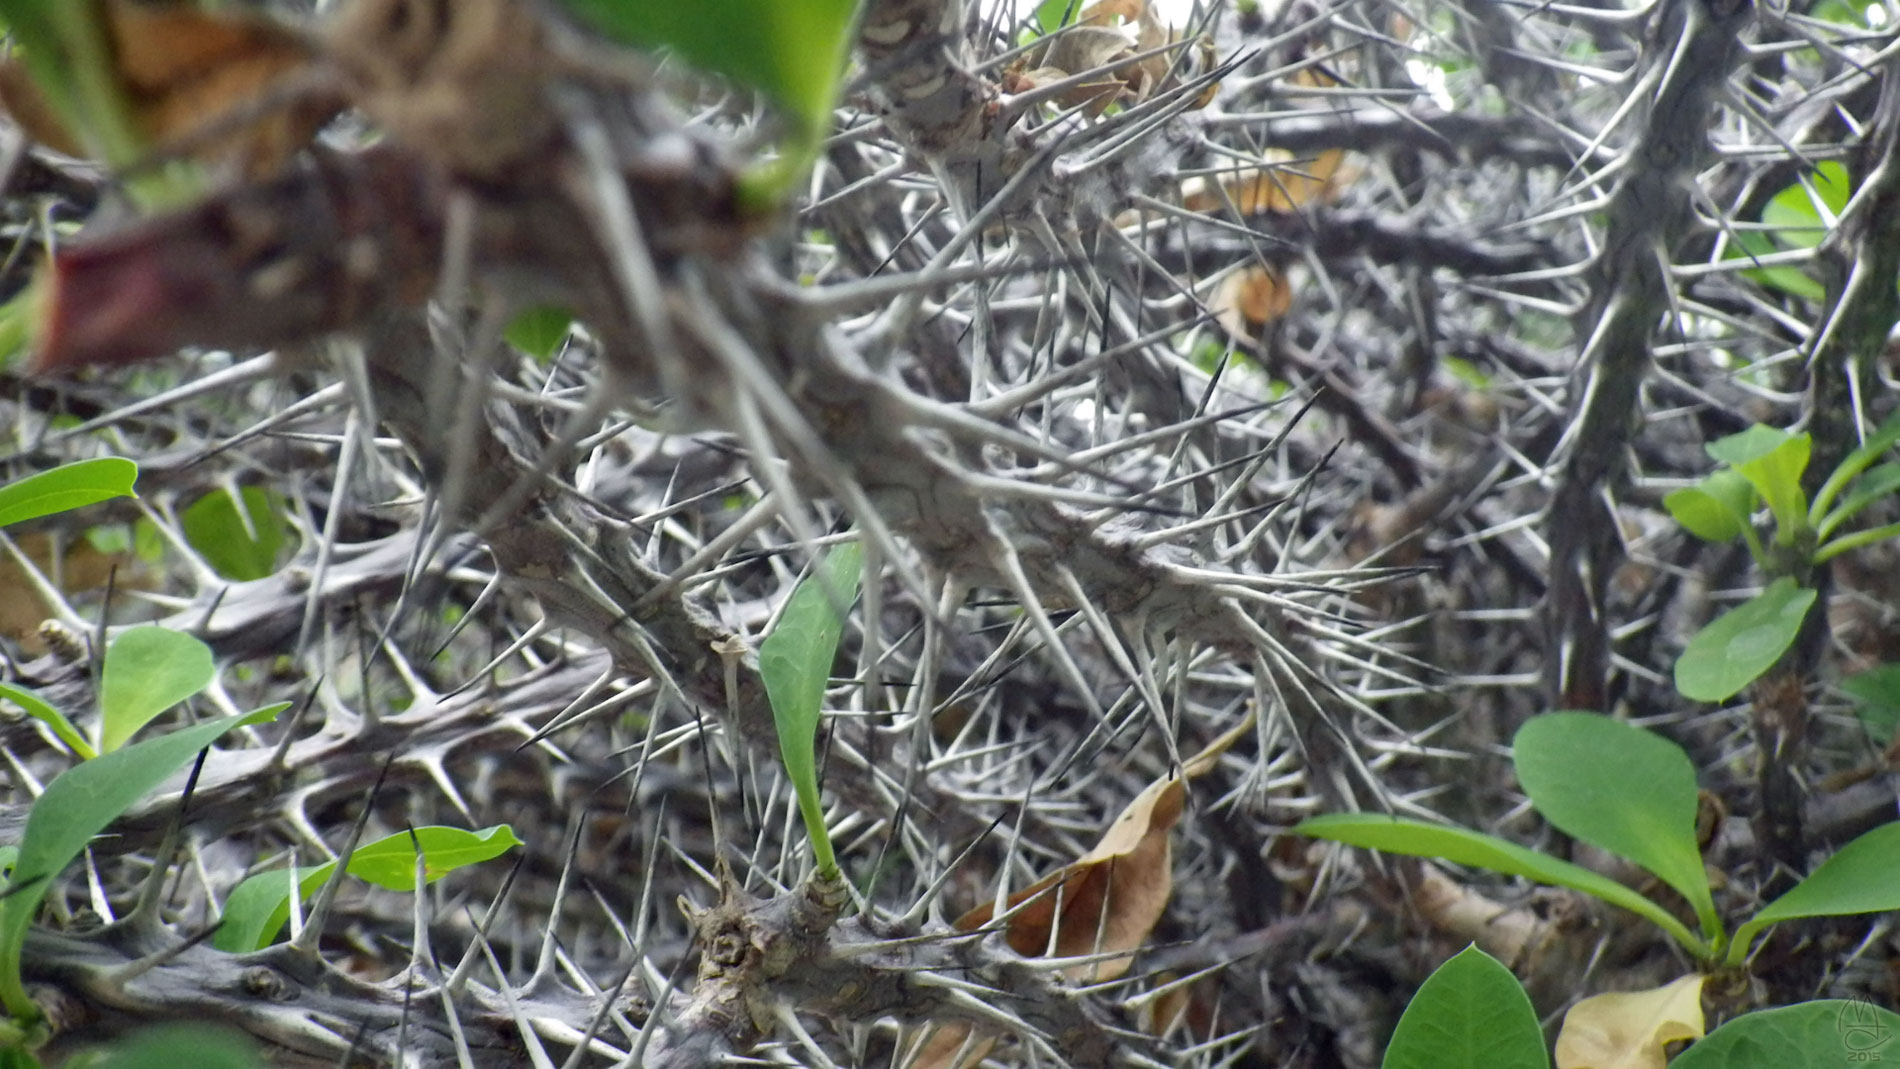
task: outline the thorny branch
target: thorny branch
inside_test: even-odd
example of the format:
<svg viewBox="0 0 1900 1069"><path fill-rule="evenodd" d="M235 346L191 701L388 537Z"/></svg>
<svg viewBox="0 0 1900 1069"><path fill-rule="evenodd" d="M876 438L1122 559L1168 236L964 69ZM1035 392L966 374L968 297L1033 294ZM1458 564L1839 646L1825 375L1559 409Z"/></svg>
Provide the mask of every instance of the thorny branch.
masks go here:
<svg viewBox="0 0 1900 1069"><path fill-rule="evenodd" d="M960 1020L1006 1036L1011 1064L1376 1065L1382 1030L1443 942L1494 938L1507 917L1540 1001L1653 969L1654 935L1507 887L1461 888L1429 869L1340 866L1278 834L1302 813L1348 804L1494 823L1521 806L1494 763L1513 726L1549 701L1608 711L1619 697L1673 721L1740 814L1709 846L1739 911L1765 872L1892 810L1891 769L1826 797L1800 788L1837 749L1793 744L1825 727L1799 683L1796 733L1755 732L1759 785L1727 778L1721 717L1689 717L1660 680L1696 602L1697 548L1656 535L1657 477L1694 477L1704 430L1794 414L1789 397L1712 359L1773 361L1806 340L1809 427L1836 451L1887 402L1872 397L1893 304L1893 77L1873 92L1892 35L1856 30L1795 50L1808 25L1746 4L1664 0L1633 12L1463 4L1446 27L1393 5L1292 3L1270 12L1202 8L1159 79L1098 113L1036 100L1010 55L1022 39L1009 9L944 0L869 2L843 119L796 223L757 214L736 194L755 131L743 109L647 70L541 66L545 9L511 1L438 7L445 64L376 38L395 4L374 0L329 31L337 65L386 139L331 147L177 213L99 228L61 246L46 350L62 360L130 360L190 347L278 353L215 382L266 412L271 380L311 395L237 433L187 383L164 411L115 411L115 387L20 387L21 449L74 449L43 415L67 405L169 450L155 522L177 528L172 502L254 473L296 475L304 549L274 577L232 587L198 568L195 594L162 609L235 665L282 652L309 702L296 721L210 756L189 804L174 789L139 809L53 903L132 919L34 932L28 961L75 1038L166 1015L226 1020L315 1065L361 1055L409 1064L549 1064L586 1045L594 1063L684 1066L752 1056L799 1064L889 1065L921 1027ZM943 904L997 901L1077 853L1121 801L1254 705L1261 731L1215 774L1171 863L1186 871L1145 973L1086 991L989 933L953 929ZM535 848L500 886L345 903L316 954L284 947L235 957L204 945L232 865L329 855L385 753L395 756L374 823L512 821ZM873 563L849 683L831 692L825 784L855 894L805 878L776 769L775 723L749 649L814 546L853 523ZM1792 147L1855 158L1859 199L1818 255L1834 274L1822 328L1809 334L1799 306L1697 256L1808 166ZM514 312L548 302L573 310L585 330L548 366L517 359L498 336ZM1223 279L1258 268L1295 290L1285 312L1214 330ZM180 813L191 830L161 925L123 899ZM83 639L10 672L76 710L90 701ZM59 766L37 727L9 726L4 743L21 783ZM29 188L91 203L98 188L32 155ZM1311 200L1293 197L1308 161L1336 149L1356 154ZM1469 57L1477 87L1437 85L1413 62ZM493 66L463 61L504 23L518 47ZM1185 994L1176 1031L1135 1027L1175 989ZM1233 189L1266 174L1284 196L1250 211ZM1881 944L1871 935L1837 975L1864 984ZM1387 585L1366 560L1429 570ZM282 693L276 667L233 691ZM325 361L348 388L315 390ZM456 99L495 105L457 123ZM1188 206L1193 180L1222 207Z"/></svg>

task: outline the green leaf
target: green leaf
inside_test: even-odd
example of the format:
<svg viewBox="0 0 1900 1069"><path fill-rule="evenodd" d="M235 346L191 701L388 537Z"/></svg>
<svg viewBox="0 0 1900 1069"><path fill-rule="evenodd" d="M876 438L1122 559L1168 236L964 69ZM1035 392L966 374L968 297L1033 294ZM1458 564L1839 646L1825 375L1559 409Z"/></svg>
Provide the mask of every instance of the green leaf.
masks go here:
<svg viewBox="0 0 1900 1069"><path fill-rule="evenodd" d="M562 0L567 7L595 29L623 43L670 49L695 65L762 92L792 117L804 137L815 139L827 130L856 22L858 0L775 0L771 4L747 0L704 0L689 4L657 3L646 0Z"/></svg>
<svg viewBox="0 0 1900 1069"><path fill-rule="evenodd" d="M1820 916L1841 916L1900 910L1900 822L1892 822L1868 831L1842 847L1806 878L1755 915L1738 930L1729 957L1738 962L1756 933L1775 923L1791 919Z"/></svg>
<svg viewBox="0 0 1900 1069"><path fill-rule="evenodd" d="M1764 209L1761 221L1774 227L1774 240L1788 249L1812 248L1820 244L1827 232L1827 220L1819 209L1824 206L1828 216L1838 218L1851 197L1851 189L1845 167L1837 161L1826 161L1807 177L1807 183L1797 182L1779 191Z"/></svg>
<svg viewBox="0 0 1900 1069"><path fill-rule="evenodd" d="M233 728L271 720L290 705L286 701L246 715L203 722L105 754L71 768L53 780L33 805L22 832L10 895L0 901L0 1002L15 1019L35 1019L38 1014L23 987L20 972L21 954L27 930L52 882L98 833L197 754Z"/></svg>
<svg viewBox="0 0 1900 1069"><path fill-rule="evenodd" d="M4 18L33 81L73 134L97 157L113 167L134 163L144 150L134 130L116 71L107 29L99 17L100 5L62 0L0 0L0 18Z"/></svg>
<svg viewBox="0 0 1900 1069"><path fill-rule="evenodd" d="M208 686L216 672L211 650L194 637L158 626L142 626L123 632L108 648L102 671L100 752L114 751L156 716Z"/></svg>
<svg viewBox="0 0 1900 1069"><path fill-rule="evenodd" d="M557 354L569 336L574 320L572 314L562 307L542 306L528 309L516 316L504 331L504 337L510 344L535 358L538 363L545 365Z"/></svg>
<svg viewBox="0 0 1900 1069"><path fill-rule="evenodd" d="M1799 267L1783 265L1743 269L1742 275L1758 283L1798 298L1821 301L1826 295L1825 287ZM1761 231L1736 231L1726 258L1737 259L1761 257L1782 251L1773 239Z"/></svg>
<svg viewBox="0 0 1900 1069"><path fill-rule="evenodd" d="M1747 526L1754 504L1755 492L1746 479L1734 470L1724 469L1715 472L1694 486L1674 491L1664 499L1665 508L1686 529L1703 540L1720 543L1739 537Z"/></svg>
<svg viewBox="0 0 1900 1069"><path fill-rule="evenodd" d="M1812 513L1813 520L1819 527L1833 497L1896 444L1900 442L1900 410L1891 415L1855 450L1842 460L1816 495ZM1830 527L1858 511L1858 506L1850 510L1845 502L1842 508L1830 520ZM1866 480L1857 489L1856 498L1868 493Z"/></svg>
<svg viewBox="0 0 1900 1069"><path fill-rule="evenodd" d="M1532 718L1518 731L1513 742L1513 761L1521 785L1540 815L1566 834L1636 863L1679 892L1700 917L1705 938L1716 938L1721 930L1696 838L1698 795L1694 766L1681 748L1661 735L1592 712L1558 712Z"/></svg>
<svg viewBox="0 0 1900 1069"><path fill-rule="evenodd" d="M1048 34L1074 22L1085 5L1085 0L1043 0L1036 9L1035 20L1042 33Z"/></svg>
<svg viewBox="0 0 1900 1069"><path fill-rule="evenodd" d="M1878 1062L1900 1050L1900 1015L1867 1002L1843 1000L1816 1000L1744 1015L1727 1023L1694 1044L1670 1063L1670 1069L1838 1069L1845 1065Z"/></svg>
<svg viewBox="0 0 1900 1069"><path fill-rule="evenodd" d="M1890 742L1900 724L1900 664L1885 664L1844 679L1840 687L1855 703L1857 714L1877 741L1883 744Z"/></svg>
<svg viewBox="0 0 1900 1069"><path fill-rule="evenodd" d="M1798 586L1792 578L1784 577L1773 582L1759 594L1711 622L1692 638L1674 666L1674 683L1681 694L1697 701L1720 702L1729 699L1770 668L1795 641L1805 616L1816 600L1816 591Z"/></svg>
<svg viewBox="0 0 1900 1069"><path fill-rule="evenodd" d="M83 760L96 756L96 751L63 713L31 692L8 683L0 683L0 697L17 704L31 716L49 725L59 739L77 756Z"/></svg>
<svg viewBox="0 0 1900 1069"><path fill-rule="evenodd" d="M392 890L406 891L414 889L416 850L421 848L426 882L432 882L456 869L492 859L522 843L505 823L476 832L450 827L430 826L397 833L359 847L351 856L349 874ZM213 937L213 945L228 952L243 953L268 947L288 922L293 878L298 886L298 898L307 902L335 872L336 862L319 865L272 871L256 874L239 883L226 899L220 926Z"/></svg>
<svg viewBox="0 0 1900 1069"><path fill-rule="evenodd" d="M783 761L797 796L821 873L836 871L819 804L815 741L825 689L843 625L843 612L856 596L862 564L862 548L854 543L836 547L828 553L812 577L800 582L775 628L760 646L760 672L772 707Z"/></svg>
<svg viewBox="0 0 1900 1069"><path fill-rule="evenodd" d="M176 1069L180 1066L189 1066L193 1069L256 1069L265 1064L255 1045L245 1036L229 1029L201 1024L167 1024L143 1030L96 1053L82 1056L97 1059L84 1062L88 1069ZM81 1064L76 1058L69 1066Z"/></svg>
<svg viewBox="0 0 1900 1069"><path fill-rule="evenodd" d="M220 924L211 941L216 948L231 953L247 953L269 947L288 921L291 896L290 884L293 880L298 884L297 898L306 904L335 870L333 861L323 865L271 870L247 877L232 889L224 902Z"/></svg>
<svg viewBox="0 0 1900 1069"><path fill-rule="evenodd" d="M1444 1069L1448 1067L1484 1066L1488 1069L1548 1069L1550 1063L1536 1013L1521 984L1508 969L1473 944L1440 966L1423 984L1402 1015L1383 1059L1382 1069Z"/></svg>
<svg viewBox="0 0 1900 1069"><path fill-rule="evenodd" d="M503 824L477 831L441 826L421 827L398 833L359 847L351 856L349 874L391 890L408 891L414 888L416 853L418 846L423 854L425 882L432 883L456 869L489 860L521 844L509 825Z"/></svg>
<svg viewBox="0 0 1900 1069"><path fill-rule="evenodd" d="M135 496L133 486L138 474L137 466L133 461L115 456L72 463L16 481L0 488L0 527L77 508L111 498Z"/></svg>
<svg viewBox="0 0 1900 1069"><path fill-rule="evenodd" d="M1900 491L1900 463L1889 462L1876 466L1853 484L1853 489L1832 512L1821 518L1816 525L1817 538L1827 540L1841 524L1851 519L1869 505Z"/></svg>
<svg viewBox="0 0 1900 1069"><path fill-rule="evenodd" d="M1577 890L1647 918L1699 956L1707 956L1709 947L1663 907L1619 883L1580 866L1533 851L1497 837L1466 829L1377 814L1341 813L1309 818L1291 830L1297 834L1410 856L1431 857Z"/></svg>
<svg viewBox="0 0 1900 1069"><path fill-rule="evenodd" d="M1756 425L1743 432L1711 442L1704 448L1714 459L1729 464L1751 484L1767 504L1777 521L1780 541L1786 545L1807 521L1805 496L1800 483L1811 453L1811 439L1807 434L1792 435L1774 428Z"/></svg>
<svg viewBox="0 0 1900 1069"><path fill-rule="evenodd" d="M279 554L285 542L286 525L282 495L261 488L248 486L242 488L236 500L228 489L215 491L200 498L183 512L179 522L186 541L217 573L228 580L243 582L266 578L276 570ZM244 508L240 514L238 500Z"/></svg>

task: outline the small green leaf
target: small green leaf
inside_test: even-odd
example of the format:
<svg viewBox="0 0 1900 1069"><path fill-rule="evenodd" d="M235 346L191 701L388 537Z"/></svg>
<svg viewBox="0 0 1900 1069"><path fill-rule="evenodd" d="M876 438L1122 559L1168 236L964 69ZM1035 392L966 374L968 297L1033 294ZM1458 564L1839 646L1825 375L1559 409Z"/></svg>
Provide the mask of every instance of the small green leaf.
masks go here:
<svg viewBox="0 0 1900 1069"><path fill-rule="evenodd" d="M63 713L31 692L8 683L0 683L0 697L17 704L31 716L47 724L61 741L77 756L83 760L96 756L96 751Z"/></svg>
<svg viewBox="0 0 1900 1069"><path fill-rule="evenodd" d="M220 924L212 938L215 948L231 953L248 953L270 946L288 921L291 897L290 884L294 878L298 886L297 898L306 904L335 870L332 862L323 865L271 870L247 877L232 889L224 902Z"/></svg>
<svg viewBox="0 0 1900 1069"><path fill-rule="evenodd" d="M574 320L572 314L564 308L542 306L529 309L517 315L504 330L504 337L512 345L533 357L538 363L545 365L556 355L569 336Z"/></svg>
<svg viewBox="0 0 1900 1069"><path fill-rule="evenodd" d="M477 831L441 826L427 826L413 829L413 839L409 831L393 834L373 843L362 845L352 855L349 867L350 874L388 889L406 891L414 888L416 853L419 846L423 857L425 881L431 883L459 868L489 860L521 844L509 825L503 824Z"/></svg>
<svg viewBox="0 0 1900 1069"><path fill-rule="evenodd" d="M1742 275L1758 283L1796 297L1811 300L1822 300L1826 294L1825 287L1799 267L1782 265L1744 269ZM1758 231L1737 231L1728 252L1728 259L1750 259L1769 255L1783 250L1765 233Z"/></svg>
<svg viewBox="0 0 1900 1069"><path fill-rule="evenodd" d="M1900 1015L1867 1002L1844 1000L1815 1000L1743 1015L1721 1026L1670 1062L1670 1069L1839 1069L1843 1066L1881 1061L1883 1052L1891 1056L1900 1037Z"/></svg>
<svg viewBox="0 0 1900 1069"><path fill-rule="evenodd" d="M1841 524L1851 519L1869 505L1900 492L1900 463L1888 462L1874 467L1852 485L1852 490L1833 511L1820 519L1816 526L1817 538L1827 540Z"/></svg>
<svg viewBox="0 0 1900 1069"><path fill-rule="evenodd" d="M1291 830L1297 834L1410 856L1431 857L1577 890L1647 918L1699 956L1707 956L1709 947L1664 908L1621 884L1577 865L1533 851L1497 837L1465 829L1376 814L1340 813L1309 818Z"/></svg>
<svg viewBox="0 0 1900 1069"><path fill-rule="evenodd" d="M137 464L124 458L108 457L72 463L16 481L0 488L0 527L77 508L111 498L135 496L133 486L138 474Z"/></svg>
<svg viewBox="0 0 1900 1069"><path fill-rule="evenodd" d="M1453 1066L1483 1066L1489 1069L1548 1069L1550 1063L1537 1015L1523 988L1509 969L1473 945L1442 964L1422 985L1402 1015L1384 1057L1381 1069L1442 1069Z"/></svg>
<svg viewBox="0 0 1900 1069"><path fill-rule="evenodd" d="M1739 537L1747 525L1754 506L1755 492L1746 479L1734 470L1721 469L1694 486L1674 491L1664 499L1665 508L1686 529L1703 540L1720 543Z"/></svg>
<svg viewBox="0 0 1900 1069"><path fill-rule="evenodd" d="M1884 664L1877 667L1844 679L1840 687L1855 703L1857 713L1877 742L1886 744L1894 737L1896 728L1900 728L1900 664Z"/></svg>
<svg viewBox="0 0 1900 1069"><path fill-rule="evenodd" d="M1812 511L1817 527L1822 523L1821 518L1835 495L1900 441L1900 410L1891 415L1856 449L1840 462L1825 484L1817 493ZM1858 507L1850 510L1845 504L1829 521L1831 527L1857 511ZM1856 497L1868 494L1869 477L1856 488Z"/></svg>
<svg viewBox="0 0 1900 1069"><path fill-rule="evenodd" d="M417 847L421 847L426 881L431 883L456 869L491 859L522 843L508 825L497 825L478 832L434 825L397 833L359 847L351 856L349 874L392 890L413 890ZM298 899L308 901L335 872L336 862L313 866L274 870L250 876L235 887L225 901L220 926L213 937L213 945L228 952L245 953L269 946L288 922L293 878L298 884Z"/></svg>
<svg viewBox="0 0 1900 1069"><path fill-rule="evenodd" d="M1812 248L1820 244L1827 231L1827 222L1817 204L1826 208L1828 216L1838 218L1852 195L1845 167L1836 161L1826 161L1808 176L1806 184L1796 182L1779 191L1764 209L1761 221L1777 229L1773 231L1776 242L1789 249Z"/></svg>
<svg viewBox="0 0 1900 1069"><path fill-rule="evenodd" d="M704 0L691 4L654 3L649 0L564 0L565 6L597 30L624 43L670 49L697 66L763 92L792 117L805 137L821 136L828 124L856 23L857 0L780 0L765 4L749 0Z"/></svg>
<svg viewBox="0 0 1900 1069"><path fill-rule="evenodd" d="M1085 5L1085 0L1043 0L1036 9L1035 20L1042 33L1048 34L1074 22Z"/></svg>
<svg viewBox="0 0 1900 1069"><path fill-rule="evenodd" d="M39 1015L22 984L19 964L27 930L52 882L98 833L197 754L235 727L269 721L290 705L286 701L246 715L203 722L105 754L71 768L53 780L33 805L23 830L12 882L12 893L0 901L0 1003L16 1019L34 1019Z"/></svg>
<svg viewBox="0 0 1900 1069"><path fill-rule="evenodd" d="M1512 758L1521 785L1539 813L1565 834L1636 863L1679 892L1701 918L1704 937L1715 938L1721 930L1696 838L1698 795L1695 768L1681 747L1657 734L1594 712L1558 712L1532 718L1515 735Z"/></svg>
<svg viewBox="0 0 1900 1069"><path fill-rule="evenodd" d="M216 675L211 650L194 637L158 626L142 626L125 631L109 646L102 670L100 752L114 751L159 714L205 688Z"/></svg>
<svg viewBox="0 0 1900 1069"><path fill-rule="evenodd" d="M1743 432L1711 442L1704 448L1714 459L1729 464L1755 488L1776 518L1782 541L1785 545L1807 520L1805 494L1799 484L1811 454L1811 439L1807 434L1792 435L1774 428L1756 425Z"/></svg>
<svg viewBox="0 0 1900 1069"><path fill-rule="evenodd" d="M1738 962L1757 933L1772 924L1791 919L1821 916L1842 916L1900 910L1900 822L1892 822L1868 831L1842 847L1807 877L1751 918L1737 931L1730 957Z"/></svg>
<svg viewBox="0 0 1900 1069"><path fill-rule="evenodd" d="M761 643L760 671L773 711L783 761L795 791L821 873L835 871L822 817L815 753L815 736L821 714L823 697L843 625L843 611L856 596L862 564L862 549L855 543L836 547L827 554L813 576L799 583L773 632Z"/></svg>
<svg viewBox="0 0 1900 1069"><path fill-rule="evenodd" d="M286 527L282 495L261 488L248 486L241 488L242 514L230 490L217 490L198 499L180 515L180 525L186 541L217 573L228 580L243 582L266 578L275 571L285 539Z"/></svg>
<svg viewBox="0 0 1900 1069"><path fill-rule="evenodd" d="M1795 641L1803 622L1816 597L1816 591L1798 586L1792 578L1784 577L1773 582L1758 595L1708 624L1692 638L1673 668L1675 684L1681 694L1697 701L1720 702L1729 699L1770 668Z"/></svg>
<svg viewBox="0 0 1900 1069"><path fill-rule="evenodd" d="M145 1029L94 1054L85 1055L98 1058L85 1063L89 1069L176 1069L180 1066L189 1066L193 1069L256 1069L265 1064L255 1045L246 1036L226 1028L201 1024L169 1024ZM80 1064L77 1058L68 1065Z"/></svg>

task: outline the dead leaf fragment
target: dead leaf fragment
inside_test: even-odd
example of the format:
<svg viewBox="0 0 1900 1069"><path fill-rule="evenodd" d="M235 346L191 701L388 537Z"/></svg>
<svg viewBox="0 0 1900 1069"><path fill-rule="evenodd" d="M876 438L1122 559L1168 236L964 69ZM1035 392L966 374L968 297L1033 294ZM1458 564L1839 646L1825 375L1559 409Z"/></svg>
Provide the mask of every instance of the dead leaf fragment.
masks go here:
<svg viewBox="0 0 1900 1069"><path fill-rule="evenodd" d="M1222 327L1239 340L1253 341L1256 327L1278 320L1292 307L1292 290L1285 276L1275 268L1252 266L1228 274L1220 283L1209 300L1209 307Z"/></svg>
<svg viewBox="0 0 1900 1069"><path fill-rule="evenodd" d="M1701 1003L1702 974L1690 974L1662 987L1636 992L1616 992L1584 999L1569 1009L1555 1046L1556 1069L1665 1069L1667 1061L1666 1047L1671 1043L1702 1038L1706 1029Z"/></svg>
<svg viewBox="0 0 1900 1069"><path fill-rule="evenodd" d="M1173 43L1177 38L1148 0L1100 0L1082 11L1075 23L1056 34L1046 47L1030 53L1028 58L1004 78L1008 92L1021 92L1053 84L1078 74L1104 68L1097 78L1064 91L1057 99L1067 107L1088 106L1091 114L1099 117L1111 103L1125 96L1136 102L1148 99L1167 82L1174 65L1173 51L1133 58Z"/></svg>
<svg viewBox="0 0 1900 1069"><path fill-rule="evenodd" d="M1339 149L1326 149L1307 159L1296 160L1284 150L1270 150L1262 154L1269 166L1245 169L1224 177L1217 187L1204 178L1194 178L1183 186L1183 205L1193 211L1212 213L1225 211L1230 198L1240 215L1294 212L1310 204L1331 202L1357 175L1357 170L1345 166L1346 153Z"/></svg>
<svg viewBox="0 0 1900 1069"><path fill-rule="evenodd" d="M1002 926L1005 941L1023 957L1072 957L1113 955L1079 963L1062 971L1079 984L1099 983L1123 976L1165 909L1172 892L1170 831L1180 819L1187 798L1185 781L1213 769L1220 756L1253 727L1252 713L1183 764L1179 773L1154 781L1127 805L1094 848L1077 860L1008 897ZM927 1031L909 1062L911 1069L949 1069L976 1064L992 1043L962 1023L948 1023ZM953 923L960 930L973 931L988 925L995 916L994 902L967 911Z"/></svg>

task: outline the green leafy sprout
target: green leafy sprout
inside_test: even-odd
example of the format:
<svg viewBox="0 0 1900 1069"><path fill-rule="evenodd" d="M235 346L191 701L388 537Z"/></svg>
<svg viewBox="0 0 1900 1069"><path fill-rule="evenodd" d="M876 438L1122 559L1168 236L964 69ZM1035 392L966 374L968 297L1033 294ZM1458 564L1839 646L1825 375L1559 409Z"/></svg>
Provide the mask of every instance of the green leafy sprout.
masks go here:
<svg viewBox="0 0 1900 1069"><path fill-rule="evenodd" d="M440 826L417 827L358 847L348 858L347 874L393 891L415 890L417 858L421 858L423 882L431 883L456 869L492 859L522 843L509 825L503 824L476 831ZM212 939L215 947L235 954L259 950L271 945L289 920L293 897L307 901L335 874L339 862L331 861L320 865L271 870L250 876L233 888L224 905L220 926Z"/></svg>
<svg viewBox="0 0 1900 1069"><path fill-rule="evenodd" d="M1402 855L1437 858L1580 891L1649 919L1706 966L1739 967L1759 934L1773 923L1805 917L1854 915L1900 909L1900 821L1880 826L1849 842L1802 881L1730 933L1723 931L1696 839L1697 790L1693 765L1679 747L1655 733L1595 713L1566 711L1530 719L1513 740L1513 760L1520 783L1535 808L1554 827L1576 839L1633 862L1676 891L1694 910L1700 932L1693 932L1661 904L1596 872L1482 832L1379 814L1345 813L1316 816L1294 827L1294 833Z"/></svg>
<svg viewBox="0 0 1900 1069"><path fill-rule="evenodd" d="M1543 1041L1541 1026L1531 1000L1510 970L1474 945L1447 960L1425 981L1404 1011L1382 1061L1382 1069L1437 1069L1448 1066L1484 1066L1488 1069L1549 1069L1551 1061ZM1900 1033L1900 1014L1864 1002L1824 999L1745 1014L1723 1024L1670 1061L1671 1069L1819 1069L1842 1064L1843 1058Z"/></svg>
<svg viewBox="0 0 1900 1069"><path fill-rule="evenodd" d="M1677 690L1694 700L1716 702L1727 700L1769 669L1793 643L1818 595L1798 583L1795 576L1851 550L1900 536L1900 522L1845 532L1842 528L1871 505L1900 491L1900 463L1879 461L1900 439L1900 412L1882 424L1834 469L1810 503L1801 485L1812 451L1811 437L1758 425L1706 445L1708 454L1724 466L1696 484L1667 495L1664 506L1685 529L1708 542L1725 542L1740 538L1771 582L1760 594L1712 622L1691 640L1674 667ZM1752 517L1763 506L1773 521L1772 539L1764 545Z"/></svg>
<svg viewBox="0 0 1900 1069"><path fill-rule="evenodd" d="M79 856L91 839L205 748L236 727L270 721L291 704L286 702L268 706L246 715L207 721L105 754L67 770L50 782L29 812L4 898L0 900L0 1003L18 1026L38 1021L42 1015L25 991L20 970L27 929L56 876Z"/></svg>
<svg viewBox="0 0 1900 1069"><path fill-rule="evenodd" d="M760 646L760 671L773 711L783 763L791 781L812 848L819 880L837 880L838 867L823 817L816 759L816 731L821 718L824 693L843 627L844 613L856 596L862 569L862 548L854 543L832 548L809 577L798 584L776 626Z"/></svg>

